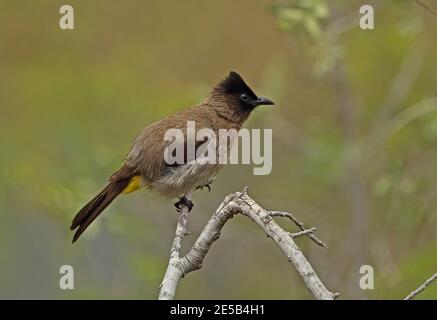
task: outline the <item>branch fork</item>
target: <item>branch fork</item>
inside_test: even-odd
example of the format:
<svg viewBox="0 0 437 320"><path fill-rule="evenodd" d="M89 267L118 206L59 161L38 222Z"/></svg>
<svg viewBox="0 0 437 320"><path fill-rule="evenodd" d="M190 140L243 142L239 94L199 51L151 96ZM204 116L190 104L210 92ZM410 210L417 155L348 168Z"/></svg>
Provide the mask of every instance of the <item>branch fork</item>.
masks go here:
<svg viewBox="0 0 437 320"><path fill-rule="evenodd" d="M302 223L289 213L277 211L267 211L257 204L248 194L247 186L243 191L228 194L209 220L192 247L186 255L181 257L180 251L183 238L187 234L188 206L182 206L179 215L175 236L170 253L169 263L159 290L159 300L170 300L174 298L178 283L187 273L200 269L205 258L213 242L219 238L221 230L227 221L231 219L235 214L240 213L249 218L263 230L267 236L273 239L302 278L306 286L316 299L327 300L334 300L338 294L330 292L321 281L301 250L293 240L298 237L306 236L322 247L328 246L314 235L316 228L306 229ZM301 231L294 233L287 232L274 221L273 217L286 217L295 223ZM191 192L184 195L191 201Z"/></svg>

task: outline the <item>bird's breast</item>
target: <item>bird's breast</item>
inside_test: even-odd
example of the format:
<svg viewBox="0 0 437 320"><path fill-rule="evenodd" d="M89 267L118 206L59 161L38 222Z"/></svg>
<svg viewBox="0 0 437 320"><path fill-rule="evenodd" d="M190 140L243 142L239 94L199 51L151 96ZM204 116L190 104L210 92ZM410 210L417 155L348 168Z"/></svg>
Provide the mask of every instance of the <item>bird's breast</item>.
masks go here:
<svg viewBox="0 0 437 320"><path fill-rule="evenodd" d="M183 195L183 194L192 190L198 186L205 184L208 179L209 178L217 173L221 166L220 164L210 164L188 163L177 167L168 167L165 174L161 178L149 184L151 189L166 197L177 197Z"/></svg>

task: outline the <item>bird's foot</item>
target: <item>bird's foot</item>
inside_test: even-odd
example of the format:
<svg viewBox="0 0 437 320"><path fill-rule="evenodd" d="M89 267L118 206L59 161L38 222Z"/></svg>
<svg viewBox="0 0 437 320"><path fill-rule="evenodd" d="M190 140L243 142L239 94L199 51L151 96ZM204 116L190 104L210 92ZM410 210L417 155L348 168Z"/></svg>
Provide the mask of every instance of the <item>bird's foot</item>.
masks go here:
<svg viewBox="0 0 437 320"><path fill-rule="evenodd" d="M211 192L211 187L212 183L215 179L215 177L210 177L205 184L197 186L195 189L197 190L198 189L203 190L203 188L207 188L209 192L210 190Z"/></svg>
<svg viewBox="0 0 437 320"><path fill-rule="evenodd" d="M189 213L192 209L194 205L192 201L188 199L184 196L183 196L178 199L180 200L173 204L175 206L177 211L178 211L179 213L182 208L182 206L184 206L188 207L188 211Z"/></svg>
<svg viewBox="0 0 437 320"><path fill-rule="evenodd" d="M203 190L205 188L207 188L209 192L210 190L211 192L211 184L209 183L206 184L197 186L195 189L198 190L198 189Z"/></svg>

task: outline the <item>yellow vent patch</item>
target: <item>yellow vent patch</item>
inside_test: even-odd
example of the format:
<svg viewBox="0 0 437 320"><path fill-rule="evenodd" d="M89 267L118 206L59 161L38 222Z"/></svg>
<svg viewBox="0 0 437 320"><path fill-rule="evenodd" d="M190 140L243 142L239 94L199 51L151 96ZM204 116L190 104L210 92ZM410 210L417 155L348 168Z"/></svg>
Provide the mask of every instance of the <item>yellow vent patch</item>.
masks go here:
<svg viewBox="0 0 437 320"><path fill-rule="evenodd" d="M127 194L135 191L143 187L142 182L141 176L136 176L132 178L131 179L128 185L122 192L123 194Z"/></svg>

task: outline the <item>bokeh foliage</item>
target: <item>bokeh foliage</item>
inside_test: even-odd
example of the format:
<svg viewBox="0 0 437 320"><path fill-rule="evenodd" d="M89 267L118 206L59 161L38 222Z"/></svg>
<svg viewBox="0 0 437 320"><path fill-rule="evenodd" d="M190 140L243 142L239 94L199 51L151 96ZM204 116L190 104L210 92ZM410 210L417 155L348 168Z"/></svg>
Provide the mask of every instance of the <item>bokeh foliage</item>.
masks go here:
<svg viewBox="0 0 437 320"><path fill-rule="evenodd" d="M327 251L302 238L298 241L329 288L347 298L403 298L436 270L437 140L436 30L437 19L413 1L375 1L375 30L361 31L358 26L360 1L298 0L294 1L146 2L74 1L76 30L62 32L58 27L60 1L44 0L35 5L10 0L0 2L0 127L3 145L0 151L0 298L154 298L165 267L176 218L171 202L144 192L121 197L74 247L67 227L73 215L104 183L108 175L116 169L136 134L146 125L170 113L201 101L215 83L231 69L239 70L258 92L277 101L277 109L258 109L247 125L256 128L273 128L273 170L270 176L252 176L251 166L231 166L224 169L213 185L213 192L196 192L188 242L192 240L227 193L249 185L251 195L266 208L291 211L307 224L316 226L329 247ZM202 269L184 278L177 295L181 298L312 298L276 247L245 219L238 217L225 227L220 240L214 245ZM68 293L58 289L59 266L71 263L76 270L76 289ZM366 292L360 291L358 267L366 263L375 267L375 290ZM437 293L434 285L419 297L436 299Z"/></svg>

